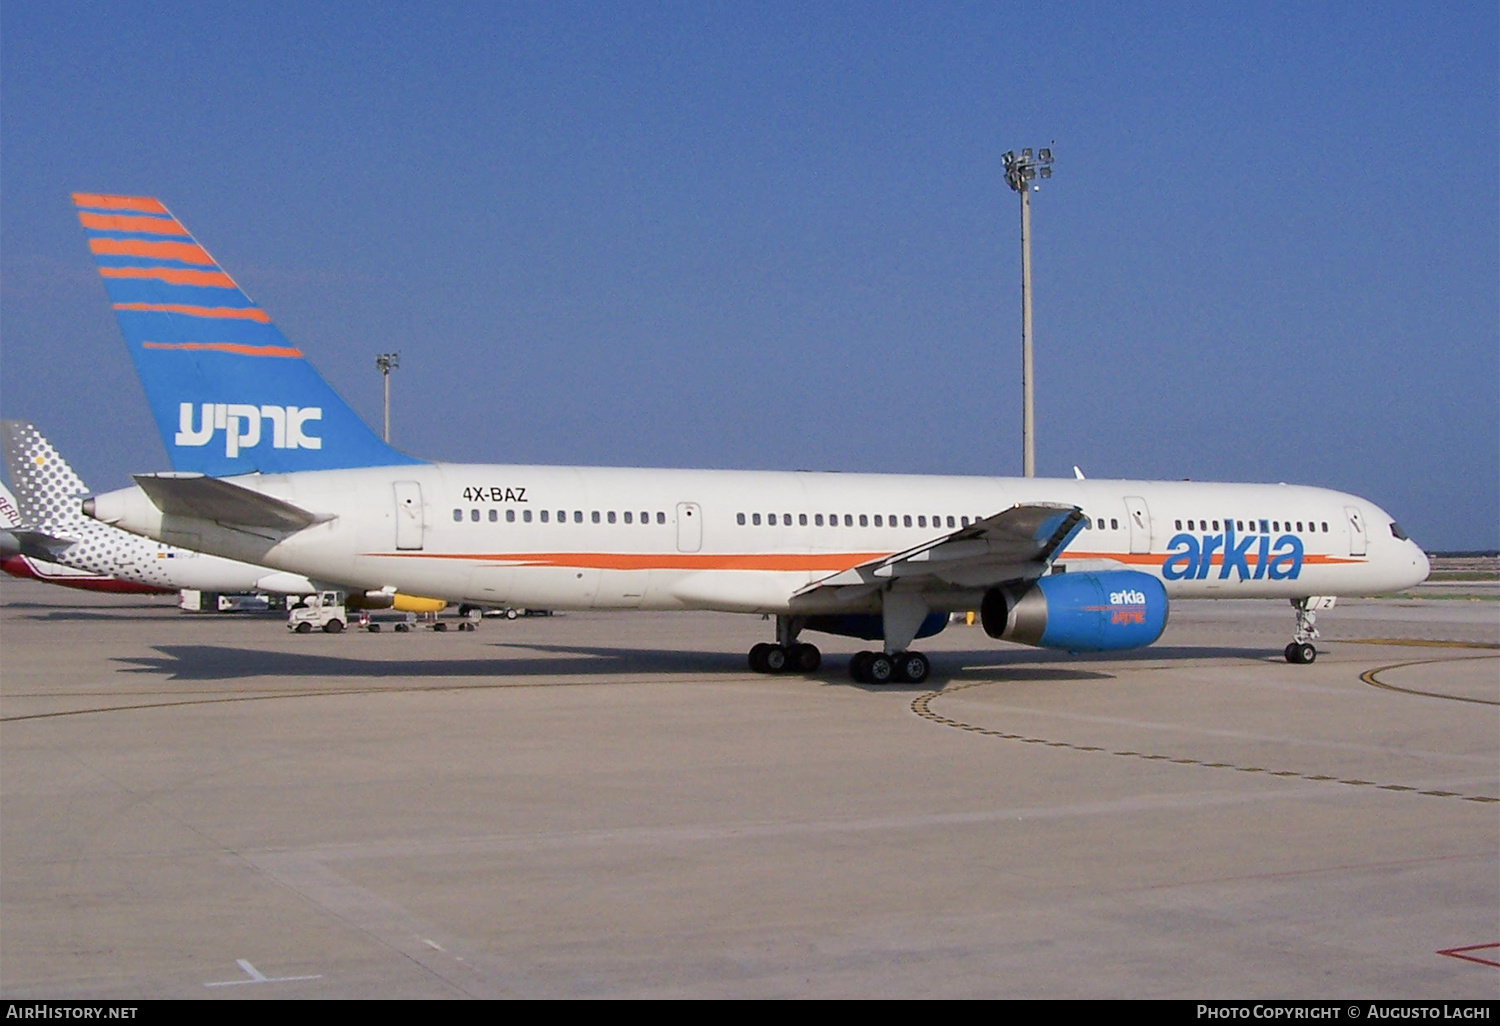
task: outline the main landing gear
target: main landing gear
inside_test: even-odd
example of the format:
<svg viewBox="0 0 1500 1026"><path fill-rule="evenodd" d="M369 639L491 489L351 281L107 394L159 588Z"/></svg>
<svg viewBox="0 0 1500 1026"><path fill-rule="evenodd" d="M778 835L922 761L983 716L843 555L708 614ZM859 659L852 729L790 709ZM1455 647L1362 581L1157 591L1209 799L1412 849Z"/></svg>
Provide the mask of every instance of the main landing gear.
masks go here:
<svg viewBox="0 0 1500 1026"><path fill-rule="evenodd" d="M861 651L851 659L849 672L852 679L859 683L879 685L891 683L920 684L926 680L930 672L930 663L924 654L909 651L887 654L880 652Z"/></svg>
<svg viewBox="0 0 1500 1026"><path fill-rule="evenodd" d="M776 616L777 640L776 644L760 643L752 647L748 654L749 665L753 672L770 674L791 673L813 673L821 666L821 653L815 645L797 642L797 637L806 622L802 617Z"/></svg>
<svg viewBox="0 0 1500 1026"><path fill-rule="evenodd" d="M880 685L891 683L919 684L926 680L930 672L930 663L925 655L904 649L915 637L930 610L920 596L887 590L882 605L883 632L886 645L897 650L893 652L859 652L850 662L850 677L858 683ZM750 668L757 673L813 673L821 666L821 654L816 647L795 640L807 622L804 617L776 616L777 640L776 644L760 643L751 648L748 657Z"/></svg>
<svg viewBox="0 0 1500 1026"><path fill-rule="evenodd" d="M1291 603L1295 611L1297 626L1293 641L1285 647L1284 656L1288 663L1297 664L1311 664L1316 658L1318 649L1311 643L1321 635L1316 627L1316 610L1332 608L1335 601L1333 597L1314 597L1299 599L1292 599Z"/></svg>

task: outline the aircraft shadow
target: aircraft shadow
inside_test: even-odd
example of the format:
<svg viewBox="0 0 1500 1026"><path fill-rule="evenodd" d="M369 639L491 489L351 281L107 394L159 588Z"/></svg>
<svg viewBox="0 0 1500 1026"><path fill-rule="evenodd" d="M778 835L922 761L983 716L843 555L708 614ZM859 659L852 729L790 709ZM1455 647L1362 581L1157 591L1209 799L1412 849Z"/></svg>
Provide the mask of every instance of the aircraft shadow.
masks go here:
<svg viewBox="0 0 1500 1026"><path fill-rule="evenodd" d="M47 606L10 604L5 608L15 619L48 622L89 621L133 621L160 620L162 607L134 611L127 608L69 609ZM20 609L48 610L45 612L24 612L17 615L13 612Z"/></svg>
<svg viewBox="0 0 1500 1026"><path fill-rule="evenodd" d="M290 678L300 677L361 679L387 681L415 678L494 677L498 678L559 677L601 678L639 673L696 673L715 674L745 672L744 657L720 652L673 652L621 649L570 649L571 657L541 658L499 653L493 658L472 659L353 658L305 652L260 651L216 646L154 646L160 656L122 657L115 659L127 673L158 674L181 681L223 681L257 677Z"/></svg>
<svg viewBox="0 0 1500 1026"><path fill-rule="evenodd" d="M175 681L205 682L243 680L247 678L313 678L382 681L484 677L522 681L531 678L573 678L577 681L602 682L611 677L657 674L742 675L748 672L743 654L591 646L527 645L510 646L499 642L491 658L358 658L309 652L264 651L209 645L155 646L158 656L117 657L123 673L160 675ZM1100 655L1068 658L1047 652L979 650L935 653L932 677L921 685L861 685L847 679L847 659L835 654L817 673L800 676L812 681L871 690L935 690L950 684L985 680L1023 682L1061 682L1111 679L1116 675L1105 669L1091 669L1088 663L1105 661ZM1110 655L1108 661L1185 658L1267 658L1263 649L1175 648ZM528 651L550 653L545 657L523 654Z"/></svg>

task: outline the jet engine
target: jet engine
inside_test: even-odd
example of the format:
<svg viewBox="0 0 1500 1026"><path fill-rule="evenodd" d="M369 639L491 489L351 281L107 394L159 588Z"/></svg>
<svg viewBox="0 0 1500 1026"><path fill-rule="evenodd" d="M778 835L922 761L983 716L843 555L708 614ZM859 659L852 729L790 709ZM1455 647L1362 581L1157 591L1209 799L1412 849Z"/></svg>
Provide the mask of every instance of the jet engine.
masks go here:
<svg viewBox="0 0 1500 1026"><path fill-rule="evenodd" d="M992 588L985 594L981 607L982 626L991 637L1040 647L1079 652L1111 651L1144 647L1159 639L1168 619L1168 601L1164 587L1157 578L1134 570L1054 574L1029 582Z"/></svg>

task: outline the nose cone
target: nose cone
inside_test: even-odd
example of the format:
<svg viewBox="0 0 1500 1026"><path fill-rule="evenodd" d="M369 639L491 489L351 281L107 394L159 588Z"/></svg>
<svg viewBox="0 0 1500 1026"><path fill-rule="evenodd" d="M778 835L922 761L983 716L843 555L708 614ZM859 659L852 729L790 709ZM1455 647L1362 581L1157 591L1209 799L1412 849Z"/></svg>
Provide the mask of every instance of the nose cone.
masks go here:
<svg viewBox="0 0 1500 1026"><path fill-rule="evenodd" d="M1431 568L1429 557L1415 542L1408 542L1413 551L1413 572L1415 576L1411 583L1413 585L1421 583L1428 578Z"/></svg>

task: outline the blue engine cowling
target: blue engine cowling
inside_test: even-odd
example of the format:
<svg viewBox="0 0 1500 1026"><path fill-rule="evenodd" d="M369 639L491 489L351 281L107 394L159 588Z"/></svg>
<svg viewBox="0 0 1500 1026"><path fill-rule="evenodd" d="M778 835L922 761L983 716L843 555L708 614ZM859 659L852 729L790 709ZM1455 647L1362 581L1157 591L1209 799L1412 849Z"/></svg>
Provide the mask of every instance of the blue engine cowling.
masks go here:
<svg viewBox="0 0 1500 1026"><path fill-rule="evenodd" d="M983 627L991 637L1042 647L1079 652L1124 650L1150 645L1161 636L1168 618L1168 601L1163 584L1154 576L1134 571L1108 571L1049 575L1025 584L992 588L985 596L980 610Z"/></svg>
<svg viewBox="0 0 1500 1026"><path fill-rule="evenodd" d="M883 617L878 614L831 614L808 616L804 628L826 633L875 641L884 639ZM947 613L932 613L924 619L915 638L930 637L940 632L948 625Z"/></svg>

